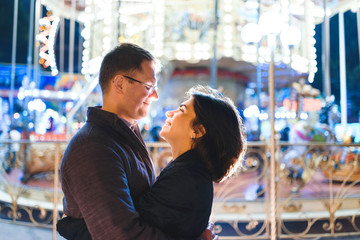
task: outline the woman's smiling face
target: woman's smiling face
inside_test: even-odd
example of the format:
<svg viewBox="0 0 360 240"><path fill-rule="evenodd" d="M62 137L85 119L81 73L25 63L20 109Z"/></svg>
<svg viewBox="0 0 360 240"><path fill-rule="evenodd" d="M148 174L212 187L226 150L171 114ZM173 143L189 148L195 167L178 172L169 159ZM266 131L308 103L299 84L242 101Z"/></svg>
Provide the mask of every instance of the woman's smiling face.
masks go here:
<svg viewBox="0 0 360 240"><path fill-rule="evenodd" d="M192 124L196 116L193 105L194 101L192 97L181 104L178 109L171 111L166 112L166 119L165 123L160 132L160 136L172 145L179 145L179 144L191 146L192 141L192 137L194 137L194 130Z"/></svg>

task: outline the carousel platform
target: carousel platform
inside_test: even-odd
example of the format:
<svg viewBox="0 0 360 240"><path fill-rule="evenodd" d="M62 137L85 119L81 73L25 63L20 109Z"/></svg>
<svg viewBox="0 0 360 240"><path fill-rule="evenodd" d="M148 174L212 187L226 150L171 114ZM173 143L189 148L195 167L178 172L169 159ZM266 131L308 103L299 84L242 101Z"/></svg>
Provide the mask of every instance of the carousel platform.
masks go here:
<svg viewBox="0 0 360 240"><path fill-rule="evenodd" d="M9 183L7 190L0 189L0 234L8 236L17 235L8 239L32 239L30 238L20 238L21 234L34 236L33 240L46 238L36 238L39 234L45 236L52 236L53 196L54 184L51 173L43 174L28 181L25 185L21 183L22 171L15 169L5 177ZM256 180L258 173L250 172L241 175L226 184L214 184L215 196L211 221L216 223L217 233L224 239L250 239L255 235L266 236L269 214L267 197L265 192L259 196L259 185ZM324 231L323 227L329 223L330 214L324 203L328 202L327 189L329 183L325 176L319 172L313 178L313 184L307 184L297 193L291 192L292 185L281 180L281 190L278 196L283 201L293 198L289 204L282 202L278 206L281 210L279 216L283 225L283 232L301 233L309 227L309 219L319 219L307 233L314 237ZM360 237L351 236L348 232L357 232L351 221L355 222L355 226L359 226L360 219L359 215L360 191L360 185L356 184L352 190L359 194L342 201L342 208L335 212L336 224L343 227L336 232L345 234L338 239L359 239ZM62 193L58 187L58 215L62 215ZM13 215L14 207L12 203L13 197L17 197L17 219L13 222ZM333 190L335 195L341 192L342 183L333 183ZM250 238L231 238L240 235L247 236L253 236ZM14 196L8 193L10 188ZM314 191L314 187L323 191ZM267 239L262 236L256 239ZM332 239L326 238L312 238L314 239ZM226 200L221 198L226 195ZM9 225L12 228L4 228ZM248 182L252 184L243 184Z"/></svg>
<svg viewBox="0 0 360 240"><path fill-rule="evenodd" d="M5 240L47 240L52 239L53 234L51 229L40 227L34 227L29 225L21 224L15 224L8 222L0 221L0 236ZM357 236L345 236L341 238L326 237L322 238L312 238L318 240L332 240L336 239L341 240L339 239L346 240L357 240L360 238ZM58 240L66 240L57 233L56 238ZM7 236L4 238L2 237Z"/></svg>
<svg viewBox="0 0 360 240"><path fill-rule="evenodd" d="M316 150L312 146L304 156L302 168L303 173L301 178L289 177L289 171L279 164L276 175L276 209L276 215L278 239L360 239L360 178L355 176L356 171L348 172L349 177L345 176L341 179L331 177L337 173L338 166L332 168L328 166L335 166L333 162L338 163L338 158L331 159L332 154L326 154L327 158L324 158L324 152ZM266 145L250 145L246 159L247 168L237 176L224 183L214 184L214 200L211 219L215 224L216 233L223 239L270 239L270 213L271 209L269 167L266 158ZM54 189L54 167L48 167L55 162L48 159L54 157L46 154L50 150L43 143L37 152L37 160L29 169L29 164L20 165L8 172L0 171L0 222L18 227L18 225L35 229L39 228L52 232L53 221L62 215L62 193L59 184ZM152 145L152 157L156 166L160 166L162 161L169 155L165 152L166 145ZM358 155L346 161L357 169ZM36 170L34 166L41 166L42 171Z"/></svg>
<svg viewBox="0 0 360 240"><path fill-rule="evenodd" d="M0 222L0 233L1 239L6 240L48 240L52 239L53 234L52 229L48 228L40 227L35 227L31 225L25 224L14 223L2 220ZM59 240L63 240L65 239L58 234L57 233L56 239Z"/></svg>

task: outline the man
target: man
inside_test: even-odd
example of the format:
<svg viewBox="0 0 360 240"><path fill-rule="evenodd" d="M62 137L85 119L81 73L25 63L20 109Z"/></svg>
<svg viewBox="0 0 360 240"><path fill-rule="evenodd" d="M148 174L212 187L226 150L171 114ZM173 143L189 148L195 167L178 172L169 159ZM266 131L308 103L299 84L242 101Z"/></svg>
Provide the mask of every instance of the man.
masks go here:
<svg viewBox="0 0 360 240"><path fill-rule="evenodd" d="M103 104L101 108L90 107L88 111L87 122L71 140L64 154L60 169L62 187L64 194L64 214L74 219L84 219L87 226L80 220L78 225L71 220L72 225L79 229L78 234L84 234L81 239L86 239L86 227L87 227L93 239L171 239L158 229L141 222L134 205L142 194L148 191L155 180L155 173L153 165L137 125L137 121L148 114L149 107L152 101L158 98L156 87L156 60L149 52L133 44L126 43L117 47L105 56L100 69L99 82L103 96ZM67 218L58 225L58 229L61 234ZM70 238L77 236L66 236Z"/></svg>

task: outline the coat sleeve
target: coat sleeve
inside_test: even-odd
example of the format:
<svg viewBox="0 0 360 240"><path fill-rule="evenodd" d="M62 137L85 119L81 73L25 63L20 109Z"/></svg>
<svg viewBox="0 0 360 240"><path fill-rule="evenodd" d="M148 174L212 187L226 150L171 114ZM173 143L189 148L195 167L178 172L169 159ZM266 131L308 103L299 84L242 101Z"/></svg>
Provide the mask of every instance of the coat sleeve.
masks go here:
<svg viewBox="0 0 360 240"><path fill-rule="evenodd" d="M68 161L62 168L61 178L63 186L75 201L79 208L93 239L137 239L152 240L171 239L158 229L150 226L141 222L138 213L135 209L131 196L125 169L127 159L125 153L121 156L106 146L96 143L84 144L75 151L69 153L67 157ZM116 161L119 157L123 158L120 161Z"/></svg>

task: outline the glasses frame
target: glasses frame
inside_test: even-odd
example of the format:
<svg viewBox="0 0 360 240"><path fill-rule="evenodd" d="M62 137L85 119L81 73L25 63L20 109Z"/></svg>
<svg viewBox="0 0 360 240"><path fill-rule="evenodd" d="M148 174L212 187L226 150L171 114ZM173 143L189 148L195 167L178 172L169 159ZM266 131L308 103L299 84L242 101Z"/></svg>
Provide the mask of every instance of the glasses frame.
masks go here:
<svg viewBox="0 0 360 240"><path fill-rule="evenodd" d="M151 94L155 91L156 91L158 87L157 84L153 85L148 84L140 81L128 76L124 75L121 75L124 77L130 80L141 84L148 90L149 94Z"/></svg>

